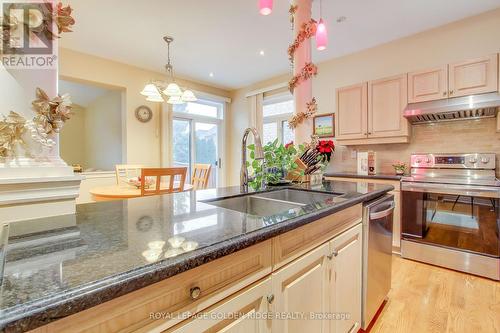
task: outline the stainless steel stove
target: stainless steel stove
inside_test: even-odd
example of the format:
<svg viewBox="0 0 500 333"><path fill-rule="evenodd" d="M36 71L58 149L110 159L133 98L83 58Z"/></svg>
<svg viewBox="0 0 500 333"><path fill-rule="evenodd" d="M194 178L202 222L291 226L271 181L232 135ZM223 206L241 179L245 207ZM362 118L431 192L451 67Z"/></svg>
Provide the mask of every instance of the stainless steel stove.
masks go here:
<svg viewBox="0 0 500 333"><path fill-rule="evenodd" d="M500 203L500 181L495 177L496 163L495 153L468 153L466 154L412 154L411 159L411 167L410 176L402 178L402 238L401 251L403 257L425 262L490 278L500 281L500 246L499 237L500 217L499 213Z"/></svg>

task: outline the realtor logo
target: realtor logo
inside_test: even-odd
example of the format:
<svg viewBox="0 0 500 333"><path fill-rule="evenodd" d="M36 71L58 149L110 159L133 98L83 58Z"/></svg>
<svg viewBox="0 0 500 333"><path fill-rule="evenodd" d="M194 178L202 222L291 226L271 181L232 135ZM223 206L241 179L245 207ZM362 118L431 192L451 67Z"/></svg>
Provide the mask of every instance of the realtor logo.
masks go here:
<svg viewBox="0 0 500 333"><path fill-rule="evenodd" d="M1 27L1 40L0 55L3 66L7 68L30 69L54 68L56 63L56 56L54 52L54 39L57 38L54 34L54 10L52 2L33 2L3 3L2 10Z"/></svg>

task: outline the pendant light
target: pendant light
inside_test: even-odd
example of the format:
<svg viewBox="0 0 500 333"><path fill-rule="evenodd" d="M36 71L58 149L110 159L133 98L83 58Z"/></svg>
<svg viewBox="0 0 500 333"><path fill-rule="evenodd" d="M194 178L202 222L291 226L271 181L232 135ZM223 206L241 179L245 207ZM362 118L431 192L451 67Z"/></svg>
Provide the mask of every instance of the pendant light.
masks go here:
<svg viewBox="0 0 500 333"><path fill-rule="evenodd" d="M159 96L160 94L159 90L157 88L153 83L148 83L144 88L140 93L140 94L148 97L151 96Z"/></svg>
<svg viewBox="0 0 500 333"><path fill-rule="evenodd" d="M259 10L260 14L265 16L271 14L273 7L273 0L259 0Z"/></svg>
<svg viewBox="0 0 500 333"><path fill-rule="evenodd" d="M175 81L174 71L171 63L170 52L170 45L173 41L173 37L166 36L162 39L167 43L168 59L167 65L165 66L169 79L169 83L158 81L149 82L139 94L146 96L146 101L159 102L164 102L166 99L162 96L167 96L167 103L172 104L182 104L186 102L193 102L197 100L195 94L190 90L183 91Z"/></svg>
<svg viewBox="0 0 500 333"><path fill-rule="evenodd" d="M321 51L326 49L327 48L328 40L327 30L326 25L322 17L322 0L320 0L320 18L319 22L317 26L315 38L316 40L316 44L317 50Z"/></svg>

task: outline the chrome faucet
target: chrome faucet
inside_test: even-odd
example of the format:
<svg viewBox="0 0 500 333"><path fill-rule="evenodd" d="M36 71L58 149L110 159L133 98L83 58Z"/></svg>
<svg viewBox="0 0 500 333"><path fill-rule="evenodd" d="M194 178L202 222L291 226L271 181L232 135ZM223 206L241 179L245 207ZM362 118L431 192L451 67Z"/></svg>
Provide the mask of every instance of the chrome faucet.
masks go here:
<svg viewBox="0 0 500 333"><path fill-rule="evenodd" d="M247 159L247 140L251 131L254 137L255 152L254 152L256 160L264 160L264 155L262 145L260 137L256 129L254 128L247 128L244 133L242 141L242 153L240 177L240 186L245 190L249 189L248 188L249 179L248 174L248 170L246 165Z"/></svg>

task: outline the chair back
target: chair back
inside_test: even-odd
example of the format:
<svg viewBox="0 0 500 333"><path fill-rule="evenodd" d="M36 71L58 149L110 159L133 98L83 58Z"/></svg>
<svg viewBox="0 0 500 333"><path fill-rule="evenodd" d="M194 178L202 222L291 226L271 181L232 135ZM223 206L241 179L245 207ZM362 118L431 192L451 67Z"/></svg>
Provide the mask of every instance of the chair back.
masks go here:
<svg viewBox="0 0 500 333"><path fill-rule="evenodd" d="M119 165L115 165L116 181L118 186L120 183L120 179L123 174L128 180L128 178L137 177L141 175L141 170L144 166L143 165L123 164L117 164Z"/></svg>
<svg viewBox="0 0 500 333"><path fill-rule="evenodd" d="M205 189L208 187L208 183L211 170L211 164L195 164L192 176L191 183L193 185L193 189L195 190L200 189Z"/></svg>
<svg viewBox="0 0 500 333"><path fill-rule="evenodd" d="M181 167L179 168L143 168L141 171L141 196L164 194L168 193L177 192L182 192L184 188L187 170L187 167ZM162 186L162 177L168 177L168 181L165 186ZM154 183L149 186L147 184L148 179L154 179Z"/></svg>

